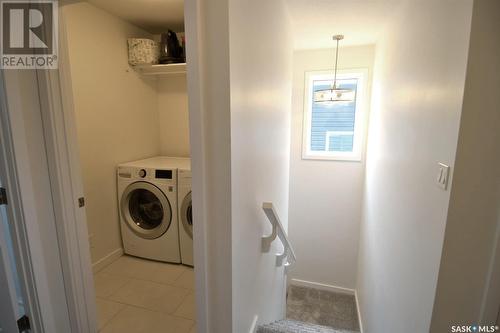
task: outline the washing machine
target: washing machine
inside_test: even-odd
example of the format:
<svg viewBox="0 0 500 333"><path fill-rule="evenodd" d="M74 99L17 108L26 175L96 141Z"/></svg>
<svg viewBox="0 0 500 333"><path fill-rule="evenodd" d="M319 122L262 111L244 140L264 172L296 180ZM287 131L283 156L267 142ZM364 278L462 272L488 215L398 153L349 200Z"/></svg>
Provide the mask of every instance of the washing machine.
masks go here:
<svg viewBox="0 0 500 333"><path fill-rule="evenodd" d="M178 169L178 204L179 210L178 214L179 222L179 235L181 255L181 261L183 264L192 266L194 265L193 256L193 216L192 212L191 179L191 172L190 168Z"/></svg>
<svg viewBox="0 0 500 333"><path fill-rule="evenodd" d="M177 186L178 168L186 166L186 159L163 157L156 157L122 164L117 167L117 180L120 223L124 252L134 256L172 263L181 263L177 214L178 210L177 203Z"/></svg>

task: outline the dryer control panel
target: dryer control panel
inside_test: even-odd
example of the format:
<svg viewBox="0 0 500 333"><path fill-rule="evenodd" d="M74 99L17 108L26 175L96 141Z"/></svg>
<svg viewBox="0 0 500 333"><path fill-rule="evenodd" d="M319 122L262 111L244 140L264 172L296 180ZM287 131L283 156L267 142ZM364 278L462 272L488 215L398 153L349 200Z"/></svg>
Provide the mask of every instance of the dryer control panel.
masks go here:
<svg viewBox="0 0 500 333"><path fill-rule="evenodd" d="M156 169L155 172L155 178L160 179L173 179L173 170L169 169L170 170L164 170Z"/></svg>
<svg viewBox="0 0 500 333"><path fill-rule="evenodd" d="M124 167L118 167L117 174L119 178L123 178L133 180L158 181L162 183L174 184L176 183L177 171L176 169L162 169L146 168Z"/></svg>

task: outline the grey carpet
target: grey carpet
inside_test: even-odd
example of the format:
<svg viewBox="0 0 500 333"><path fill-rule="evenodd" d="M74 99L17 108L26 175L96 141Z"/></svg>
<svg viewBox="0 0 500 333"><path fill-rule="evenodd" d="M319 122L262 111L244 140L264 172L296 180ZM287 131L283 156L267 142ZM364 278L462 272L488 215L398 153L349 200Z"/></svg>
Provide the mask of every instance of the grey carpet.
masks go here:
<svg viewBox="0 0 500 333"><path fill-rule="evenodd" d="M359 332L359 323L357 313L356 301L354 296L345 294L311 288L291 285L288 290L287 307L287 319L329 327L333 329Z"/></svg>
<svg viewBox="0 0 500 333"><path fill-rule="evenodd" d="M267 325L259 326L256 333L354 333L354 332L342 330L336 330L328 327L312 324L291 320L281 320Z"/></svg>

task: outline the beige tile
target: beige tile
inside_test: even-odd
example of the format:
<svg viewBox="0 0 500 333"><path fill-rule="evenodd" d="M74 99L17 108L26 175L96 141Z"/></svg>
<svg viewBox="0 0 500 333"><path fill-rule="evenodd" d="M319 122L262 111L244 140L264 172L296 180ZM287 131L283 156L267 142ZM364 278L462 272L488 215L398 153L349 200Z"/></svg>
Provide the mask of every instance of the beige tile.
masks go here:
<svg viewBox="0 0 500 333"><path fill-rule="evenodd" d="M191 328L190 333L197 333L197 328L196 324Z"/></svg>
<svg viewBox="0 0 500 333"><path fill-rule="evenodd" d="M108 297L126 284L130 279L125 277L112 275L108 274L104 272L98 272L94 277L94 281L96 296L106 298Z"/></svg>
<svg viewBox="0 0 500 333"><path fill-rule="evenodd" d="M189 333L190 329L193 325L193 321L164 314L130 306L128 306L115 316L104 328L100 333L152 333L156 332L169 333Z"/></svg>
<svg viewBox="0 0 500 333"><path fill-rule="evenodd" d="M106 300L98 298L96 300L97 309L98 325L98 329L100 330L118 313L123 309L126 305Z"/></svg>
<svg viewBox="0 0 500 333"><path fill-rule="evenodd" d="M158 267L160 263L153 261L138 258L124 255L117 260L102 270L103 273L116 276L133 278L138 279L148 279L153 276Z"/></svg>
<svg viewBox="0 0 500 333"><path fill-rule="evenodd" d="M195 297L194 293L190 293L184 300L179 307L174 313L175 316L177 316L189 319L194 320L196 319L195 308Z"/></svg>
<svg viewBox="0 0 500 333"><path fill-rule="evenodd" d="M172 264L144 259L124 255L116 261L101 271L104 273L110 275L140 279L160 283L169 284L173 284L187 268L185 266L178 264Z"/></svg>
<svg viewBox="0 0 500 333"><path fill-rule="evenodd" d="M165 263L158 263L157 267L154 272L152 276L148 277L147 280L154 282L168 284L172 284L185 272L186 268L182 265L178 265Z"/></svg>
<svg viewBox="0 0 500 333"><path fill-rule="evenodd" d="M191 268L186 268L186 269L179 277L174 283L173 285L191 290L194 290L194 270Z"/></svg>
<svg viewBox="0 0 500 333"><path fill-rule="evenodd" d="M175 311L186 297L189 291L185 289L167 285L160 284L143 280L132 280L112 295L108 299L118 302L141 307L151 310L170 314Z"/></svg>

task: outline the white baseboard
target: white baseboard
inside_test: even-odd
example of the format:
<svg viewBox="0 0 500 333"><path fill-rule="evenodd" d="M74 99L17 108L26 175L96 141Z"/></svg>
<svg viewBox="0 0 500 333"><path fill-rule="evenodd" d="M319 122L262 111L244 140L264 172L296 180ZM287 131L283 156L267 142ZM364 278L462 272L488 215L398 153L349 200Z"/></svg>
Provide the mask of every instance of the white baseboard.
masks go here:
<svg viewBox="0 0 500 333"><path fill-rule="evenodd" d="M122 248L120 248L113 251L104 257L92 264L92 269L94 274L98 272L115 261L122 256L124 252Z"/></svg>
<svg viewBox="0 0 500 333"><path fill-rule="evenodd" d="M353 289L341 287L325 284L314 282L296 279L290 279L290 284L298 286L301 286L313 288L330 291L340 293L351 295L355 295L355 290Z"/></svg>
<svg viewBox="0 0 500 333"><path fill-rule="evenodd" d="M359 303L358 294L356 290L355 292L355 297L357 312L359 325L360 333L362 333L364 332L363 327L363 323L361 315L360 307Z"/></svg>
<svg viewBox="0 0 500 333"><path fill-rule="evenodd" d="M258 320L258 315L255 315L250 329L249 332L250 333L254 333L256 332L256 328Z"/></svg>

